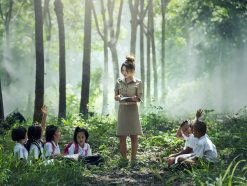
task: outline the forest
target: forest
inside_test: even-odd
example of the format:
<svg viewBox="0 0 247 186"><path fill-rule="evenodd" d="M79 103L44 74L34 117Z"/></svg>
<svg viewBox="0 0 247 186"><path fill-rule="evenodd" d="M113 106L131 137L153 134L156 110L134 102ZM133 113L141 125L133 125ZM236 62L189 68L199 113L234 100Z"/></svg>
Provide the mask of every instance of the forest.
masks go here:
<svg viewBox="0 0 247 186"><path fill-rule="evenodd" d="M0 0L0 185L247 185L247 148L246 144L247 124L247 0L72 0ZM24 164L15 160L13 153L15 143L11 138L11 131L18 126L24 126L26 129L35 122L43 122L41 109L45 104L48 108L46 125L56 125L61 132L60 149L72 140L75 127L82 127L87 129L90 135L88 141L94 153L100 154L105 162L100 166L88 166L81 162L73 161L55 160L53 164L47 164L40 160ZM122 65L129 54L135 56L135 77L142 82L142 102L138 103L140 121L143 133L138 140L137 162L134 167L130 164L122 166L120 160L119 143L116 133L119 103L114 98L115 83L122 77ZM183 148L184 141L176 137L176 132L183 120L193 120L196 112L200 108L204 109L202 119L207 125L207 134L215 145L218 153L218 161L214 164L203 163L198 167L178 169L170 169L167 163L167 157ZM131 153L131 140L127 138L128 158ZM16 113L20 113L23 119L13 117Z"/></svg>

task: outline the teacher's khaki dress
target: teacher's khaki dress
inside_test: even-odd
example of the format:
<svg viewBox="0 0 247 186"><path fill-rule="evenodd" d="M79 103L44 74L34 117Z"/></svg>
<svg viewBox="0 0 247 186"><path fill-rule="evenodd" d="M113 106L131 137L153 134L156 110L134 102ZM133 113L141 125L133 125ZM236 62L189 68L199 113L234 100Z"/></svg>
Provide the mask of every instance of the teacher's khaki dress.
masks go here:
<svg viewBox="0 0 247 186"><path fill-rule="evenodd" d="M117 136L126 135L126 136L131 135L142 135L142 129L140 123L137 103L121 101L120 100L118 114L117 129L117 133L116 131ZM124 78L122 79L118 79L115 86L115 92L120 95L124 97L132 97L136 95L140 98L141 98L142 94L142 90L141 81L137 79L134 78L131 82L127 83L126 83Z"/></svg>

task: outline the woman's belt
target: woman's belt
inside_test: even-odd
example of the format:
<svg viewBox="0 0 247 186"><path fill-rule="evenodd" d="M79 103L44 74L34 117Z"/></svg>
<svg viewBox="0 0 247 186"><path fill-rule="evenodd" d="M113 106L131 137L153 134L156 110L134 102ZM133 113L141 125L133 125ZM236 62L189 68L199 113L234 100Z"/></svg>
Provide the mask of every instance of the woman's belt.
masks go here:
<svg viewBox="0 0 247 186"><path fill-rule="evenodd" d="M136 102L120 102L120 105L136 105L138 103Z"/></svg>

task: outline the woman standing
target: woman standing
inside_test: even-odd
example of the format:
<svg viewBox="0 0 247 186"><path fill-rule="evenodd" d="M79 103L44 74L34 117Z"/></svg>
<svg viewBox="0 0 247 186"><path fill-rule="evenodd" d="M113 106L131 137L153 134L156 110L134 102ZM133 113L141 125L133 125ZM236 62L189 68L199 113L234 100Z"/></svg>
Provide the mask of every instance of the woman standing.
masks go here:
<svg viewBox="0 0 247 186"><path fill-rule="evenodd" d="M134 77L135 71L135 58L132 56L127 56L125 62L121 66L121 72L124 78L119 78L116 83L115 88L115 100L119 102L118 119L117 128L117 136L119 137L120 145L120 153L125 160L127 157L127 151L126 140L127 136L130 136L131 142L131 161L133 162L136 158L137 151L138 147L138 135L142 135L142 129L140 124L137 101L138 103L141 99L142 93L141 81Z"/></svg>

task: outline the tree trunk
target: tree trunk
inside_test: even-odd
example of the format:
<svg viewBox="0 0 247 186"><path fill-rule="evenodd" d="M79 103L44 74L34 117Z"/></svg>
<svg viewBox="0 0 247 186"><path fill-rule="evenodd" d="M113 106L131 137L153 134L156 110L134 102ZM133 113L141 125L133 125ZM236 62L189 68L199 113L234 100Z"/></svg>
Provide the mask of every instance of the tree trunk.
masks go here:
<svg viewBox="0 0 247 186"><path fill-rule="evenodd" d="M42 13L41 0L34 0L35 23L35 39L36 59L36 74L35 93L35 97L34 114L33 119L34 123L36 121L41 122L42 115L40 110L43 105L44 101L44 58L43 39L43 30Z"/></svg>
<svg viewBox="0 0 247 186"><path fill-rule="evenodd" d="M165 98L166 91L165 82L165 11L166 7L165 9L166 3L165 5L165 0L161 0L161 5L162 21L162 25L161 38L162 36L161 41L161 86L162 94L162 98Z"/></svg>
<svg viewBox="0 0 247 186"><path fill-rule="evenodd" d="M117 43L119 36L120 31L121 17L123 5L123 0L121 0L118 13L117 25L116 26L116 32L114 29L113 14L114 4L114 0L108 0L108 6L109 24L108 22L110 33L110 41L108 45L110 49L112 58L113 65L114 79L115 83L118 77L119 79L119 66L117 50Z"/></svg>
<svg viewBox="0 0 247 186"><path fill-rule="evenodd" d="M147 37L147 59L146 74L147 78L146 87L147 87L146 92L146 96L147 104L148 106L151 102L151 95L150 91L151 92L150 88L151 80L151 71L150 58L151 46L150 44L151 42L149 30L147 30L146 39ZM148 19L148 29L150 24L150 19Z"/></svg>
<svg viewBox="0 0 247 186"><path fill-rule="evenodd" d="M145 90L145 68L144 59L145 61L144 56L144 28L143 21L140 25L140 63L141 73L142 89L143 94ZM144 3L142 0L140 3L140 11L143 12L144 12ZM143 106L143 104L140 105ZM145 102L145 99L144 100Z"/></svg>
<svg viewBox="0 0 247 186"><path fill-rule="evenodd" d="M156 55L155 41L154 32L154 16L153 7L153 3L152 1L149 7L150 9L149 13L150 19L150 32L152 47L152 59L153 67L154 83L154 98L157 103L158 99L158 81L157 72Z"/></svg>
<svg viewBox="0 0 247 186"><path fill-rule="evenodd" d="M1 78L0 80L0 121L4 119L4 113L3 100L2 93L1 82Z"/></svg>
<svg viewBox="0 0 247 186"><path fill-rule="evenodd" d="M59 34L59 110L58 117L61 118L66 118L66 71L65 52L65 33L63 15L63 5L61 0L55 0L54 4L56 13L58 26Z"/></svg>
<svg viewBox="0 0 247 186"><path fill-rule="evenodd" d="M139 0L135 0L133 5L132 0L129 0L129 5L131 16L131 31L130 48L130 53L133 55L135 55L136 51L136 35L138 23L138 12Z"/></svg>
<svg viewBox="0 0 247 186"><path fill-rule="evenodd" d="M12 66L11 68L12 56L10 50L11 50L10 45L10 33L9 31L10 23L12 16L13 4L13 0L9 0L8 3L8 10L4 12L3 11L1 6L0 7L0 12L2 20L3 20L5 33L5 44L3 56L4 59L3 60L2 68L4 69L2 77L3 81L3 85L7 86L10 85L11 81L10 70L11 72ZM1 3L0 4L1 5Z"/></svg>
<svg viewBox="0 0 247 186"><path fill-rule="evenodd" d="M89 94L90 80L90 72L91 52L91 19L92 19L91 15L91 11L92 7L91 0L85 0L85 9L84 28L84 48L83 57L82 83L81 94L80 109L80 113L84 114L82 115L87 115L88 113Z"/></svg>

